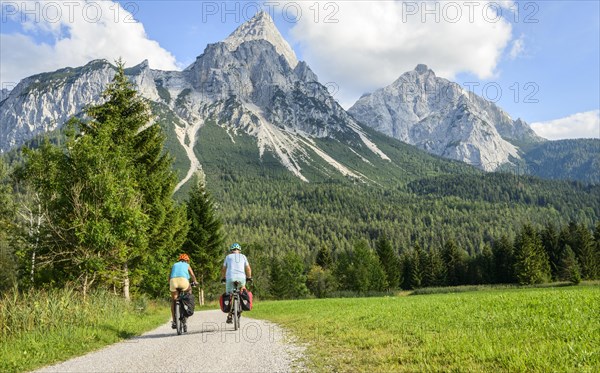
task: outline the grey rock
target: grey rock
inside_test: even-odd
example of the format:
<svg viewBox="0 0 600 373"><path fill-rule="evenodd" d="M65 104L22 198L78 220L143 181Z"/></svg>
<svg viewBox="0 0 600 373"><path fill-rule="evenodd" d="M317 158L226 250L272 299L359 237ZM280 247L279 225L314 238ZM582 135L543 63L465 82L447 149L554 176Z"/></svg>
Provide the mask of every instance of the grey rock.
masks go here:
<svg viewBox="0 0 600 373"><path fill-rule="evenodd" d="M535 142L542 141L525 122L519 119L515 121L505 112L494 104L464 89L460 85L438 77L425 64L419 64L414 70L404 74L389 86L379 89L372 93L364 95L348 110L357 120L387 135L416 146L436 155L465 162L489 171L520 157L518 147L512 143Z"/></svg>

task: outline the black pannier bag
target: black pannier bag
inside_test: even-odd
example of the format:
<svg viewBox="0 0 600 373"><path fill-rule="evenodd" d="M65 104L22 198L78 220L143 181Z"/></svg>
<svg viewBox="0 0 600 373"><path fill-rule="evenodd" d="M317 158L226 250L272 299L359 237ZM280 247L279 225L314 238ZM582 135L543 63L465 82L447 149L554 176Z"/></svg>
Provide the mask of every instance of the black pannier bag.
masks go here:
<svg viewBox="0 0 600 373"><path fill-rule="evenodd" d="M190 317L194 314L195 302L194 298L192 294L184 293L185 294L181 295L181 299L183 306L182 314L186 317Z"/></svg>
<svg viewBox="0 0 600 373"><path fill-rule="evenodd" d="M229 313L231 309L231 297L229 293L223 293L220 297L220 305L222 312L227 313Z"/></svg>

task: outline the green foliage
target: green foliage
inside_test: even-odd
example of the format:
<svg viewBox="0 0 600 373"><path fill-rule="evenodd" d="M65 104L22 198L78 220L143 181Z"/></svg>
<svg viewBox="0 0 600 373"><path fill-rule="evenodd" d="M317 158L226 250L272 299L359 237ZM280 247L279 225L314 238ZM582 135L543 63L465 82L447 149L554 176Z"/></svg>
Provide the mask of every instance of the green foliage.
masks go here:
<svg viewBox="0 0 600 373"><path fill-rule="evenodd" d="M511 283L516 281L514 274L514 248L512 243L507 236L503 235L492 243L492 252L494 257L495 267L495 278L497 283Z"/></svg>
<svg viewBox="0 0 600 373"><path fill-rule="evenodd" d="M392 247L391 244L385 235L382 235L378 240L376 244L376 252L381 266L384 270L389 290L399 288L401 277L401 272L400 261L398 256Z"/></svg>
<svg viewBox="0 0 600 373"><path fill-rule="evenodd" d="M427 287L432 286L441 286L447 284L446 274L447 276L447 269L444 262L441 252L437 249L433 249L426 254L425 261L423 264L424 270L424 274L423 278L422 285Z"/></svg>
<svg viewBox="0 0 600 373"><path fill-rule="evenodd" d="M560 261L559 268L559 277L561 280L565 280L569 281L574 284L579 284L581 281L581 274L580 267L575 254L569 246L567 245L563 251Z"/></svg>
<svg viewBox="0 0 600 373"><path fill-rule="evenodd" d="M274 257L271 269L271 292L273 296L279 299L292 299L305 297L308 293L306 285L306 277L304 274L304 264L300 256L293 251L289 251L280 259Z"/></svg>
<svg viewBox="0 0 600 373"><path fill-rule="evenodd" d="M445 244L442 251L442 258L445 264L447 284L451 286L456 285L465 284L467 265L467 259L468 255L465 251L460 249L454 240L450 239Z"/></svg>
<svg viewBox="0 0 600 373"><path fill-rule="evenodd" d="M43 225L37 233L40 243L39 248L29 246L28 251L38 250L39 265L36 269L38 278L51 278L59 282L80 281L84 293L95 283L122 287L125 297L129 296L129 287L147 279L144 284L147 291L157 290L153 275L164 277L164 258L179 247L185 238L186 220L185 211L174 204L172 196L175 180L170 158L163 150L163 137L159 125L146 126L150 118L150 110L124 75L123 66L119 62L117 74L104 93L105 102L101 105L89 108L86 113L92 120L88 122L73 119L68 123L66 133L67 140L64 148L45 142L36 151L26 150L27 162L22 173L23 177L39 195L44 216ZM24 257L36 257L33 253L25 253Z"/></svg>
<svg viewBox="0 0 600 373"><path fill-rule="evenodd" d="M330 247L325 245L322 245L317 254L316 260L316 264L322 268L325 269L331 269L333 266L333 259Z"/></svg>
<svg viewBox="0 0 600 373"><path fill-rule="evenodd" d="M548 256L544 249L538 232L531 226L531 225L525 224L521 232L517 237L515 244L515 274L517 279L520 284L533 284L547 282L550 278L550 268Z"/></svg>
<svg viewBox="0 0 600 373"><path fill-rule="evenodd" d="M220 218L216 215L214 203L209 192L206 191L203 185L198 184L192 187L187 204L187 216L190 223L190 227L184 247L184 251L188 252L192 260L194 271L202 289L204 289L206 282L215 281L219 275L222 264L222 247L223 243L222 224Z"/></svg>
<svg viewBox="0 0 600 373"><path fill-rule="evenodd" d="M13 287L16 283L16 272L17 268L14 250L14 231L15 207L12 190L8 178L8 167L2 159L0 159L0 293Z"/></svg>
<svg viewBox="0 0 600 373"><path fill-rule="evenodd" d="M575 139L571 140L550 141L542 143L538 146L526 152L523 157L526 163L526 167L531 174L544 178L551 179L568 179L597 184L600 183L600 140L596 139Z"/></svg>
<svg viewBox="0 0 600 373"><path fill-rule="evenodd" d="M337 282L331 270L324 268L318 265L313 265L307 275L307 279L306 283L309 290L318 298L322 298L330 296L333 292L337 290L338 286Z"/></svg>
<svg viewBox="0 0 600 373"><path fill-rule="evenodd" d="M388 285L385 273L380 263L376 253L371 249L366 241L362 240L355 244L354 249L349 255L349 260L345 261L346 268L340 268L338 269L345 272L344 280L349 282L342 284L352 290L362 294L373 291L383 291L387 289Z"/></svg>

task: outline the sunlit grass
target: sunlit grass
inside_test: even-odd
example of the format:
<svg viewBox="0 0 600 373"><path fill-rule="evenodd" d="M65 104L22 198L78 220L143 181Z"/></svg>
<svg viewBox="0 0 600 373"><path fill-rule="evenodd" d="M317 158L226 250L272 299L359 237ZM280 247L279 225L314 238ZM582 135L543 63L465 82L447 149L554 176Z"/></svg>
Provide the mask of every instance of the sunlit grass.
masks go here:
<svg viewBox="0 0 600 373"><path fill-rule="evenodd" d="M505 371L516 372L522 371L597 372L600 368L600 286L535 289L489 290L466 293L425 295L424 296L265 302L256 302L252 317L264 318L280 323L302 341L308 343L309 367L317 371Z"/></svg>
<svg viewBox="0 0 600 373"><path fill-rule="evenodd" d="M90 294L84 301L81 294L68 290L56 290L48 292L40 291L26 293L10 292L0 297L0 371L18 372L31 370L46 365L64 360L99 348L152 329L168 320L170 311L167 303L149 301L142 297L129 303L115 295L104 292Z"/></svg>

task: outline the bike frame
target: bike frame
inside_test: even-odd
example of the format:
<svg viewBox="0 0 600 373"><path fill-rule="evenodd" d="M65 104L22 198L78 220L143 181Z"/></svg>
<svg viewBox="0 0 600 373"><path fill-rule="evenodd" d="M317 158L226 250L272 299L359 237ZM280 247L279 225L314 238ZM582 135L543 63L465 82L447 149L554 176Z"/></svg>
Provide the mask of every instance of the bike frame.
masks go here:
<svg viewBox="0 0 600 373"><path fill-rule="evenodd" d="M231 307L229 315L231 315L234 326L234 330L238 330L240 325L239 318L242 312L241 306L240 295L240 289L238 288L241 282L233 281L234 289L231 295Z"/></svg>
<svg viewBox="0 0 600 373"><path fill-rule="evenodd" d="M186 291L182 289L178 289L178 296L175 303L175 319L177 334L180 335L187 332L187 317L182 314L183 304L181 297Z"/></svg>

